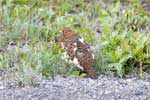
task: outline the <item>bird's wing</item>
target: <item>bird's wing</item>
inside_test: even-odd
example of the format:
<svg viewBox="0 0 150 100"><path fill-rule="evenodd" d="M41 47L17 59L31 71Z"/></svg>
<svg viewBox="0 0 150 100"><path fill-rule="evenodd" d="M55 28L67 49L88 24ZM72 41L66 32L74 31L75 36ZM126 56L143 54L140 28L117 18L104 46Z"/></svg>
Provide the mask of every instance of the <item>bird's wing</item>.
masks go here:
<svg viewBox="0 0 150 100"><path fill-rule="evenodd" d="M79 62L82 67L83 65L83 67L85 70L89 68L89 67L93 67L93 62L92 53L90 48L88 44L84 41L78 40L77 42L77 46L76 55L75 55Z"/></svg>
<svg viewBox="0 0 150 100"><path fill-rule="evenodd" d="M65 50L72 60L74 57L76 52L77 46L77 41L80 37L77 35L71 37L70 38L64 39L63 40L61 43L63 46Z"/></svg>
<svg viewBox="0 0 150 100"><path fill-rule="evenodd" d="M77 46L76 55L75 56L78 62L79 69L80 68L81 68L88 73L88 76L94 79L96 78L95 72L93 68L93 59L92 52L88 44L84 41L79 40L78 42L77 40Z"/></svg>

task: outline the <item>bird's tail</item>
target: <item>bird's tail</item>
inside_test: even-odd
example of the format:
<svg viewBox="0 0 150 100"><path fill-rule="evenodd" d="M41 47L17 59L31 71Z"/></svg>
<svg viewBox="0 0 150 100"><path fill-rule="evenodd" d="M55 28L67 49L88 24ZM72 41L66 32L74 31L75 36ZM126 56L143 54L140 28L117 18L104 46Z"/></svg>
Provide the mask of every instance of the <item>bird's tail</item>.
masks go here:
<svg viewBox="0 0 150 100"><path fill-rule="evenodd" d="M87 70L88 77L90 77L92 79L96 79L97 78L96 75L95 71L93 67L91 67L91 68Z"/></svg>

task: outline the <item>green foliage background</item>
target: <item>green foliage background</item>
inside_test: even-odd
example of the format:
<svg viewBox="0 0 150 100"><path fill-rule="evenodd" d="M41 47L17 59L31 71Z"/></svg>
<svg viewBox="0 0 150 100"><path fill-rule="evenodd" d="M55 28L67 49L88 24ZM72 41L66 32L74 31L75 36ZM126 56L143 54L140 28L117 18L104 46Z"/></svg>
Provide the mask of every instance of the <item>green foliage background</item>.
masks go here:
<svg viewBox="0 0 150 100"><path fill-rule="evenodd" d="M134 72L141 76L144 76L143 71L147 76L150 65L150 38L149 33L150 19L150 13L144 10L139 0L125 1L125 10L120 0L114 0L105 2L102 0L1 0L0 3L0 67L8 70L6 71L12 70L16 76L21 76L17 80L21 81L26 78L30 80L29 76L32 77L36 76L41 75L46 78L54 75L59 74L67 75L71 73L73 65L68 65L61 56L63 51L59 49L56 40L60 36L59 32L61 31L63 27L69 27L83 37L90 44L95 55L95 59L94 66L98 74L103 73L111 72L115 72L118 76L123 77L125 74ZM135 69L137 68L141 69L138 71Z"/></svg>

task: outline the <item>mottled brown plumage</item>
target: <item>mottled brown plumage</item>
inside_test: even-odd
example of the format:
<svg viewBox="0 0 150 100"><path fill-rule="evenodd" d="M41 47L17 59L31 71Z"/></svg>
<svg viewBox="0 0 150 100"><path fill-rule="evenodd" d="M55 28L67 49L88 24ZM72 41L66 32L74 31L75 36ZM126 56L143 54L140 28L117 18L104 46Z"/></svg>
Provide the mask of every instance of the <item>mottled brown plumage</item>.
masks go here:
<svg viewBox="0 0 150 100"><path fill-rule="evenodd" d="M59 42L60 47L64 48L66 52L69 57L78 68L83 71L87 72L88 76L93 79L95 79L96 78L94 69L93 68L93 61L92 52L88 44L77 34L68 28L64 28L62 31L62 34L60 39Z"/></svg>

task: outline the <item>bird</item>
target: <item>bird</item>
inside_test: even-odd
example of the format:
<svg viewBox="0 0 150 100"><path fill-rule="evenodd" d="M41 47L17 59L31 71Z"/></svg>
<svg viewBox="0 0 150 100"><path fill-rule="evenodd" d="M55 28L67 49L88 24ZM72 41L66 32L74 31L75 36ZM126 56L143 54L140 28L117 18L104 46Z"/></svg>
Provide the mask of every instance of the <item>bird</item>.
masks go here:
<svg viewBox="0 0 150 100"><path fill-rule="evenodd" d="M62 31L61 30L61 35L58 43L60 48L64 48L64 51L65 57L70 59L73 64L75 64L79 70L87 73L87 76L91 78L92 79L96 79L96 76L95 71L93 67L93 60L94 60L92 51L90 47L86 41L76 33L73 31L68 27L64 27Z"/></svg>

